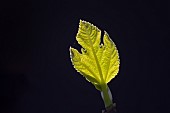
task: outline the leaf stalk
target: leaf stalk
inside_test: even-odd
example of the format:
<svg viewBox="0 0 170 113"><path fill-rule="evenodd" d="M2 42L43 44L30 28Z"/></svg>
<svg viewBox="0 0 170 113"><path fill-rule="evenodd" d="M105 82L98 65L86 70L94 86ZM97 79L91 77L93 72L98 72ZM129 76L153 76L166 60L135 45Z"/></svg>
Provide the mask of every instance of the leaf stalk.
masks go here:
<svg viewBox="0 0 170 113"><path fill-rule="evenodd" d="M101 86L102 90L101 94L105 105L105 108L107 108L113 105L112 99L110 94L109 96L109 89L107 84L102 84Z"/></svg>

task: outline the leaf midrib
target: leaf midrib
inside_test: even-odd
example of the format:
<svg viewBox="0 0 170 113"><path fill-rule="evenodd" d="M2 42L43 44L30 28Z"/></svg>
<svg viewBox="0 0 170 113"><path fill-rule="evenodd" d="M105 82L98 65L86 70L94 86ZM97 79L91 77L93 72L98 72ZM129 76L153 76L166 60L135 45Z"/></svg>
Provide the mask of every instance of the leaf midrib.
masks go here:
<svg viewBox="0 0 170 113"><path fill-rule="evenodd" d="M89 40L90 40L90 44L92 51L93 54L96 62L97 68L98 69L101 80L100 82L101 84L105 82L104 81L101 68L97 57L94 50L93 44L90 38L90 36L88 36Z"/></svg>

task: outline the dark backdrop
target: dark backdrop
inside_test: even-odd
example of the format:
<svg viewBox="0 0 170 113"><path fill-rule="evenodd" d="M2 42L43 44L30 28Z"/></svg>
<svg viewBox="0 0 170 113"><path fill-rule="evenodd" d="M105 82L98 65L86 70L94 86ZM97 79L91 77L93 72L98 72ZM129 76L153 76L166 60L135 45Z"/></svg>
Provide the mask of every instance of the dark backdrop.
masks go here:
<svg viewBox="0 0 170 113"><path fill-rule="evenodd" d="M12 1L4 1L0 3L0 88L0 113L101 113L101 111L104 107L99 91L95 90L94 86L85 80L80 74L75 71L70 61L69 52L69 46L79 47L75 39L78 28L78 24L80 19L88 21L99 27L102 30L106 30L117 46L120 54L121 64L119 73L117 77L109 83L114 99L117 104L118 113L170 113L170 91L169 62L168 64L170 54L169 49L169 18L168 3L156 0L152 2L147 0L146 1L138 0L117 0L107 1L103 0L93 1L74 1L70 0L66 1L62 0L61 1L55 0L42 1L16 0Z"/></svg>

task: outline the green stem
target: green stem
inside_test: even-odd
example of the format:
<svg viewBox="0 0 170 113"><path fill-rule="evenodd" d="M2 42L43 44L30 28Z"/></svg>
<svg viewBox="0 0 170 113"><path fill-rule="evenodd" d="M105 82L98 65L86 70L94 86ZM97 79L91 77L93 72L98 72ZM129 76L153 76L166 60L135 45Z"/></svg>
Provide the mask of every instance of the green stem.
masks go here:
<svg viewBox="0 0 170 113"><path fill-rule="evenodd" d="M105 108L107 108L113 105L111 97L109 95L109 89L107 85L108 84L103 84L101 85L102 91L102 96L105 106Z"/></svg>

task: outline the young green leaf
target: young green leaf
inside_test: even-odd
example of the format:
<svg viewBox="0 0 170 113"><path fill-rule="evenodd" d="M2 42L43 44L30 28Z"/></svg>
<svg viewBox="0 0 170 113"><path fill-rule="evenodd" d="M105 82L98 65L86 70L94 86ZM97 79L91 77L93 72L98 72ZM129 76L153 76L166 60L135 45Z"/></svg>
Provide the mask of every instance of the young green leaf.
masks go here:
<svg viewBox="0 0 170 113"><path fill-rule="evenodd" d="M104 32L104 36L103 39L104 44L101 44L101 32L97 27L92 24L91 24L88 22L80 20L78 32L76 38L76 39L81 46L82 46L81 53L79 52L75 49L71 47L70 48L70 54L72 63L75 69L81 74L99 90L102 91L102 85L105 84L106 84L112 80L117 74L119 70L120 61L119 58L118 51L115 44L114 43L106 32Z"/></svg>

